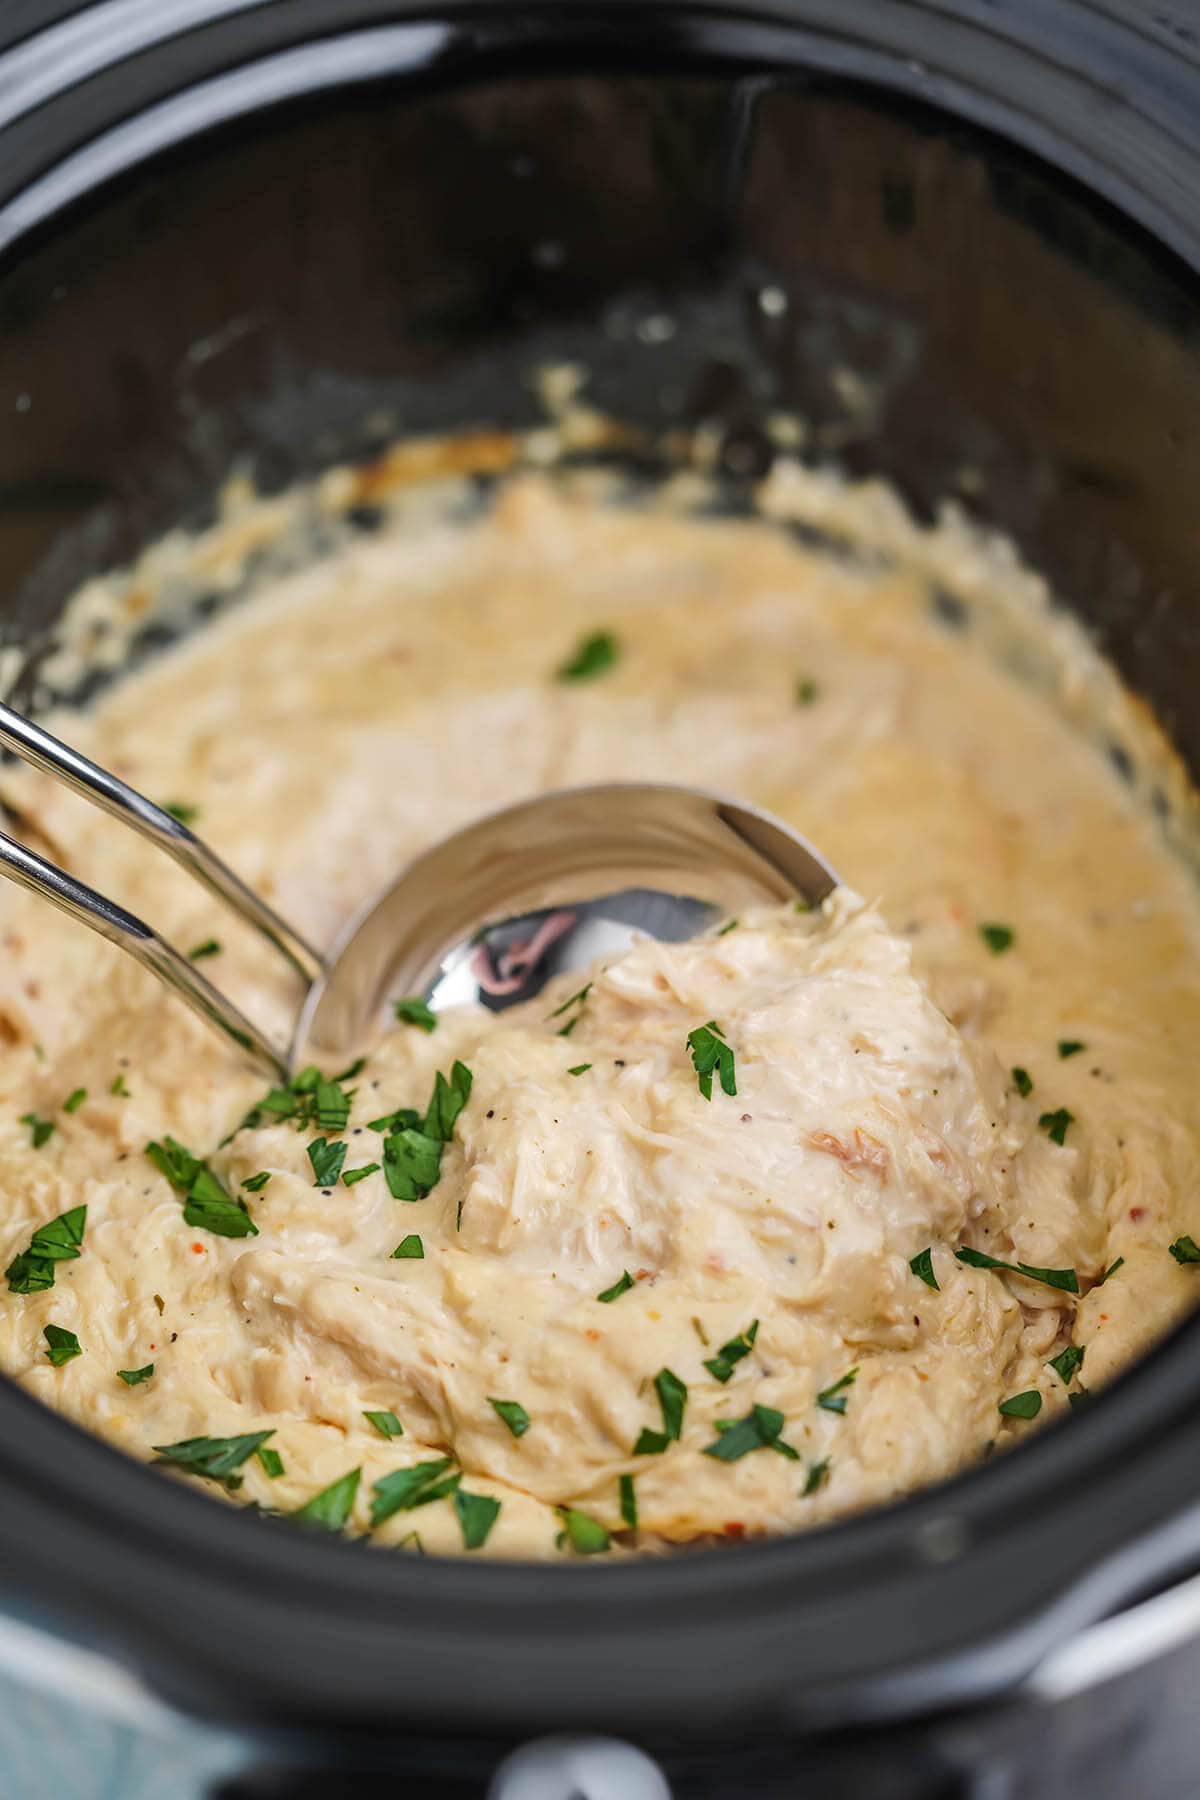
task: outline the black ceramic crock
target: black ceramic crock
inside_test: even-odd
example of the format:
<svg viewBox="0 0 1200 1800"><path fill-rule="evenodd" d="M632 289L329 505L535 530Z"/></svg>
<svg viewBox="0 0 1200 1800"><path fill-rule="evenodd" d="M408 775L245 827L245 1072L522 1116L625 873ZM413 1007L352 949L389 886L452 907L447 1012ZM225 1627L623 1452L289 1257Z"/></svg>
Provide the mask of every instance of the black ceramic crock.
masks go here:
<svg viewBox="0 0 1200 1800"><path fill-rule="evenodd" d="M73 586L175 524L199 523L234 460L248 458L266 488L377 447L381 413L407 431L534 420L531 367L551 357L586 361L596 403L649 426L715 421L732 490L764 465L763 416L784 407L837 434L842 467L888 476L922 516L947 493L1016 539L1156 710L1193 769L1200 765L1200 7L1192 0L764 0L764 4L407 4L399 0L5 0L0 33L0 642L37 649ZM646 1748L679 1798L729 1796L1192 1796L1200 1732L1188 1696L1200 1630L1200 1321L1189 1322L1089 1407L992 1465L887 1509L792 1540L620 1566L520 1566L414 1558L297 1537L162 1480L0 1382L0 1605L58 1644L91 1646L184 1715L236 1733L246 1752L224 1795L482 1795L505 1750L548 1733L611 1734ZM883 395L870 420L844 414L832 367L856 369ZM1079 1642L1102 1648L1087 1680L1069 1660ZM764 283L788 296L782 311L757 304Z"/></svg>

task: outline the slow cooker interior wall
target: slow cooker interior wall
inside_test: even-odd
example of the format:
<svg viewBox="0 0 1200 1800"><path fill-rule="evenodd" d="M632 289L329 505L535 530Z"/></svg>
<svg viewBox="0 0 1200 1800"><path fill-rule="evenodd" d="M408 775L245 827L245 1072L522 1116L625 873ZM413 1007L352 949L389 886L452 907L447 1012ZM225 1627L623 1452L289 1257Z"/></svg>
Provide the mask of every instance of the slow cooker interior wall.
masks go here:
<svg viewBox="0 0 1200 1800"><path fill-rule="evenodd" d="M1200 471L1200 308L1181 272L1132 229L1042 165L952 120L842 84L615 76L496 81L417 97L383 87L212 135L82 205L0 272L0 566L6 586L5 639L29 644L80 579L181 520L197 520L236 457L272 486L379 440L382 414L403 430L534 418L529 368L547 356L582 356L600 404L651 424L716 416L751 467L763 451L760 421L772 408L796 407L851 470L889 474L922 512L951 492L1006 530L1098 627L1132 683L1151 700L1194 768L1200 765L1200 718L1188 703L1200 669L1191 513ZM865 414L848 411L834 368L854 370L878 397ZM668 342L643 342L637 321L668 313L677 326ZM787 312L769 317L756 298L767 280L787 289Z"/></svg>

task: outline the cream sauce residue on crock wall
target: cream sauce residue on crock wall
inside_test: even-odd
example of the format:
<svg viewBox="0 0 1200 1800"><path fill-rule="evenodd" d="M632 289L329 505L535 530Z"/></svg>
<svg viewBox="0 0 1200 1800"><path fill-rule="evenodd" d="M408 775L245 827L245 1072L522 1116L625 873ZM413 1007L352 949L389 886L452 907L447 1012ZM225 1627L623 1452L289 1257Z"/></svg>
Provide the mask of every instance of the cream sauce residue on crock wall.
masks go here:
<svg viewBox="0 0 1200 1800"><path fill-rule="evenodd" d="M950 1473L1035 1427L998 1409L1012 1395L1037 1393L1040 1424L1104 1381L1196 1299L1200 1274L1168 1250L1183 1233L1198 1235L1200 936L1192 877L1102 754L1063 714L1135 724L1112 678L1015 565L954 528L920 535L877 492L857 494L785 466L759 496L774 521L805 511L871 554L835 554L768 521L689 516L687 482L633 508L601 504L584 479L517 473L470 519L454 484L429 506L407 487L384 530L284 576L57 727L148 793L195 808L198 830L318 944L420 848L484 811L560 784L643 778L715 785L782 814L818 843L850 884L819 917L761 914L686 947L642 946L598 974L568 1038L547 1015L567 990L499 1020L459 1011L430 1032L402 1023L369 1053L341 1131L264 1118L238 1131L263 1084L119 952L9 886L0 889L0 1150L6 1263L47 1220L86 1203L84 1244L44 1291L3 1295L2 1366L45 1401L139 1457L184 1439L271 1431L282 1474L249 1457L235 1498L290 1512L352 1470L362 1470L349 1528L368 1528L375 1482L440 1458L462 1494L499 1501L484 1553L553 1557L612 1539L612 1549L798 1529ZM2 781L19 830L187 948L218 940L205 971L281 1033L296 999L286 972L158 854L44 779L16 770ZM346 1143L345 1170L383 1161L386 1138L370 1121L426 1100L458 1058L474 1077L428 1198L397 1201L382 1169L351 1185L316 1186L307 1147L319 1134ZM248 1205L258 1235L232 1239L185 1222L180 1196L144 1151L170 1134ZM485 1514L449 1494L380 1522L378 1540L454 1552ZM94 643L143 612L154 559L114 586L94 585L74 614ZM1007 608L1045 651L1039 692L979 648ZM734 1056L736 1093L702 1094L686 1038L714 1018ZM210 576L262 527L252 505L200 545L155 552L164 568L194 555ZM962 1245L1042 1269L1075 1271L1080 1293L955 1260ZM613 633L617 662L586 682L555 678L583 637ZM934 578L971 600L971 630L954 629L930 602ZM42 1328L74 1331L82 1353L53 1367ZM744 1420L741 1456L714 1456L726 1420ZM1073 1344L1086 1352L1068 1387L1052 1361ZM364 1413L394 1413L404 1435L384 1438ZM524 1408L520 1436L491 1404ZM909 1266L927 1248L936 1290ZM23 1114L54 1124L39 1147Z"/></svg>

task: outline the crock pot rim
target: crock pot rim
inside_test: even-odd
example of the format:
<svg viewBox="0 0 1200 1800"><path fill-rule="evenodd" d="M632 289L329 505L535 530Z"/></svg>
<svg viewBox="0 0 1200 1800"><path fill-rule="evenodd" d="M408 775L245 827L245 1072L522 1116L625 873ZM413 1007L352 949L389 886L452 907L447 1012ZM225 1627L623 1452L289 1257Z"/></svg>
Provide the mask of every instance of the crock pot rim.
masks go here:
<svg viewBox="0 0 1200 1800"><path fill-rule="evenodd" d="M300 1541L147 1471L5 1382L0 1383L0 1470L12 1486L0 1498L6 1541L25 1552L12 1581L67 1614L126 1603L127 1614L98 1631L154 1677L154 1656L169 1646L176 1664L201 1617L223 1621L226 1673L215 1655L195 1654L191 1680L174 1669L163 1685L178 1699L205 1710L312 1719L314 1658L329 1620L345 1613L376 1628L369 1653L324 1671L329 1717L379 1717L402 1698L406 1715L456 1717L457 1704L439 1684L463 1653L496 1640L505 1659L536 1650L543 1672L568 1675L522 1710L511 1697L477 1719L514 1729L627 1721L639 1705L624 1676L644 1682L646 1642L677 1658L674 1678L653 1694L652 1716L694 1726L700 1710L713 1731L768 1710L777 1718L865 1716L872 1708L870 1656L836 1667L834 1626L822 1625L816 1658L805 1641L812 1614L790 1612L834 1578L849 1601L867 1570L890 1587L911 1621L904 1707L964 1699L1016 1680L1063 1630L1121 1602L1129 1580L1167 1579L1200 1538L1157 1531L1195 1492L1179 1429L1195 1401L1194 1354L1200 1319L1191 1319L1119 1380L1095 1409L1050 1428L994 1465L818 1533L701 1556L604 1568L385 1557L337 1543ZM1043 1546L1030 1547L1030 1502L1064 1503L1084 1475L1089 1489L1075 1511L1072 1555L1047 1564ZM492 77L499 24L489 8L490 40L472 42L466 60L428 70L439 80ZM1011 1568L1002 1595L963 1581L981 1551L1001 1541ZM968 1533L964 1553L941 1565L931 1558L929 1528L951 1517ZM648 20L718 19L731 29L746 23L732 8L643 7ZM1148 1555L1132 1573L1106 1561L1084 1580L1095 1556L1105 1558L1132 1533L1145 1532ZM753 1639L744 1669L729 1668L736 1620L750 1607ZM155 1609L175 1605L192 1621L184 1640L144 1615L152 1595ZM277 1661L266 1680L247 1650L269 1624ZM746 71L727 43L702 50L703 66ZM306 1631L295 1630L297 1580L303 1582ZM441 1609L441 1617L414 1619L406 1607ZM512 19L545 18L544 7L525 7ZM958 1690L946 1687L951 1653L958 1671ZM874 1688L876 1710L886 1708L886 1682ZM530 48L519 32L507 44L514 53ZM1137 1455L1137 1480L1119 1482ZM673 36L662 55L683 55ZM411 1684L397 1696L399 1667Z"/></svg>

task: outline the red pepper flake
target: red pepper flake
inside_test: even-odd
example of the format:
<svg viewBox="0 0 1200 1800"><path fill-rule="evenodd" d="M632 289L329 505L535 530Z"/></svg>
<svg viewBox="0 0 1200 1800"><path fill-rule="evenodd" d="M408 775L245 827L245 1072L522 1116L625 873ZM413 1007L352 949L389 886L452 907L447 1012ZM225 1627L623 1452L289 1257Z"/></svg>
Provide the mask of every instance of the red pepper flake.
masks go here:
<svg viewBox="0 0 1200 1800"><path fill-rule="evenodd" d="M1138 1222L1142 1220L1146 1215L1146 1209L1141 1206L1134 1206L1129 1209L1129 1217L1131 1221Z"/></svg>
<svg viewBox="0 0 1200 1800"><path fill-rule="evenodd" d="M198 1242L194 1242L192 1246L193 1252L197 1254L204 1254L204 1245Z"/></svg>
<svg viewBox="0 0 1200 1800"><path fill-rule="evenodd" d="M728 1538L736 1540L744 1540L746 1533L746 1527L744 1523L738 1522L726 1522L723 1528L724 1534Z"/></svg>

